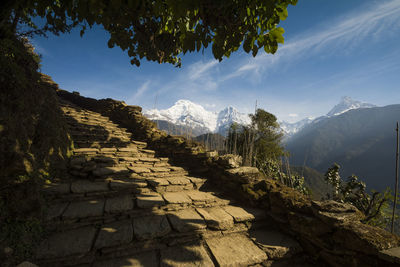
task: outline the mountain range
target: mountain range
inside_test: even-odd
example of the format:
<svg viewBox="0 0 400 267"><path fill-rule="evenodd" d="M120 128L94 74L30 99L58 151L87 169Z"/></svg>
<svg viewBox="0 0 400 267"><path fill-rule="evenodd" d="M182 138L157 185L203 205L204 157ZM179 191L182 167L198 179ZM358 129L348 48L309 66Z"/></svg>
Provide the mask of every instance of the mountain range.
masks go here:
<svg viewBox="0 0 400 267"><path fill-rule="evenodd" d="M173 106L167 109L161 110L156 109L146 110L143 113L145 116L159 124L159 128L171 132L171 127L175 127L175 129L186 132L190 131L193 136L209 133L218 133L225 135L231 124L235 122L242 125L246 125L250 123L250 119L248 115L240 112L234 107L228 107L218 112L214 112L208 111L200 105L187 100L178 100Z"/></svg>
<svg viewBox="0 0 400 267"><path fill-rule="evenodd" d="M351 110L357 109L377 107L375 105L355 100L348 96L344 96L339 103L332 108L326 115L315 118L311 117L306 118L294 123L289 123L284 121L280 121L279 123L285 135L285 140L289 139L303 128L308 125L312 123L316 123L322 120L336 116L337 116Z"/></svg>
<svg viewBox="0 0 400 267"><path fill-rule="evenodd" d="M375 105L354 100L349 97L343 97L340 102L331 109L326 115L315 118L309 117L295 123L279 122L285 134L285 149L290 152L291 166L308 166L323 174L335 161L341 165L341 175L343 179L354 173L364 181L369 189L384 190L387 186L391 186L394 174L395 122L400 120L400 105L393 105L382 107L376 107ZM207 133L216 133L224 135L232 122L245 125L250 123L249 116L232 107L228 107L218 112L209 112L201 106L188 100L179 100L170 108L163 110L155 109L144 111L145 115L159 124L159 128L167 130L171 133L171 129L179 130L180 134L190 132L191 137ZM206 139L210 139L207 134Z"/></svg>
<svg viewBox="0 0 400 267"><path fill-rule="evenodd" d="M207 111L203 106L192 102L188 100L178 100L173 106L167 109L160 110L156 109L145 110L144 115L157 123L159 128L173 134L181 134L191 136L196 136L208 133L218 133L225 136L231 124L235 122L241 125L247 125L251 123L248 114L239 112L236 108L229 106L218 112ZM281 128L285 135L285 140L287 140L307 125L332 117L337 116L353 109L368 108L375 107L375 105L354 100L345 95L338 104L333 107L326 115L315 118L311 117L306 118L294 123L279 121Z"/></svg>

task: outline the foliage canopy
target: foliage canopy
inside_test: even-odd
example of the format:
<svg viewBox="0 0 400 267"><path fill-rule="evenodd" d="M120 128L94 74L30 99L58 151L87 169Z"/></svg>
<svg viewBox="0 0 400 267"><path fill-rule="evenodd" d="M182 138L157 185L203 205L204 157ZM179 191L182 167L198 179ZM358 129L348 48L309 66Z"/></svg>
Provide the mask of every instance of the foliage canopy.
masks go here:
<svg viewBox="0 0 400 267"><path fill-rule="evenodd" d="M45 34L49 32L56 34L68 32L74 27L81 27L81 36L85 33L86 29L96 25L102 25L110 34L108 47L118 46L123 50L127 50L131 63L139 66L141 58L162 63L171 63L177 66L181 65L178 55L185 52L199 51L211 44L214 57L220 61L242 46L246 53L251 53L254 57L261 48L268 53L276 53L279 44L284 42L283 34L285 29L276 26L288 16L287 8L289 4L295 5L297 0L194 0L188 1L176 0L41 0L7 0L3 5L0 15L0 31L2 36L7 32L18 32L17 26L22 25L30 30L24 32L20 31L19 34ZM38 17L44 18L44 25L39 26L34 19Z"/></svg>
<svg viewBox="0 0 400 267"><path fill-rule="evenodd" d="M358 177L354 175L349 176L346 182L342 181L339 172L341 166L335 163L325 172L325 181L332 186L332 195L327 195L328 199L332 199L339 202L352 204L362 212L365 216L364 222L368 224L383 227L385 227L389 225L391 215L390 212L390 203L394 200L394 196L393 196L389 187L383 193L372 190L372 195L369 195L366 191L366 184L358 179Z"/></svg>

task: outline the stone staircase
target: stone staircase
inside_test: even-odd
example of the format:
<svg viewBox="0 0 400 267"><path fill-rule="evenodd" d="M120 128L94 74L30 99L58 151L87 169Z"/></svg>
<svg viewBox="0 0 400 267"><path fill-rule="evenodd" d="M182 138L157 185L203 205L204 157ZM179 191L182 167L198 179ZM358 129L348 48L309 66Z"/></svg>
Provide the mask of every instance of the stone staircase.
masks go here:
<svg viewBox="0 0 400 267"><path fill-rule="evenodd" d="M47 237L37 249L36 262L39 266L246 266L308 266L307 257L298 243L283 233L279 232L263 210L243 206L222 194L202 177L191 177L185 169L173 165L168 158L157 157L155 151L146 149L147 143L135 141L135 136L97 113L82 109L62 100L62 107L75 147L69 165L70 179L46 185L42 189L48 204L46 221Z"/></svg>

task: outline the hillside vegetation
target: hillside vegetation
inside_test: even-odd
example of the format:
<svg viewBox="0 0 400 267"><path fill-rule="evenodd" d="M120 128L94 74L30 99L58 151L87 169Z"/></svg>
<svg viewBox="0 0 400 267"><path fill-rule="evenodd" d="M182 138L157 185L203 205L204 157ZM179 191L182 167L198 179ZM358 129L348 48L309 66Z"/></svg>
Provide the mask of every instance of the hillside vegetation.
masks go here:
<svg viewBox="0 0 400 267"><path fill-rule="evenodd" d="M38 189L40 184L62 177L65 173L65 163L71 147L71 142L63 122L54 88L50 78L41 75L38 71L40 61L38 56L33 53L33 48L24 38L17 38L13 35L0 39L0 80L1 84L0 95L0 202L0 262L7 266L3 253L5 247L12 248L14 260L20 260L29 258L31 250L41 235L41 223L44 207L42 199Z"/></svg>

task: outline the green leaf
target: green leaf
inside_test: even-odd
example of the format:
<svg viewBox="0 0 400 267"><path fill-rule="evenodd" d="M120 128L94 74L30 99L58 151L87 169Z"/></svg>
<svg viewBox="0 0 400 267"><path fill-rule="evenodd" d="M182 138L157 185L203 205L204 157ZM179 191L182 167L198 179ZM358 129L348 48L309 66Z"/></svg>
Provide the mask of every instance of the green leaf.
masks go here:
<svg viewBox="0 0 400 267"><path fill-rule="evenodd" d="M108 46L109 48L113 48L115 44L115 42L110 38L108 42Z"/></svg>
<svg viewBox="0 0 400 267"><path fill-rule="evenodd" d="M251 49L251 39L247 36L243 44L243 48L246 53L249 53Z"/></svg>

